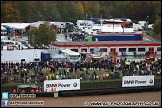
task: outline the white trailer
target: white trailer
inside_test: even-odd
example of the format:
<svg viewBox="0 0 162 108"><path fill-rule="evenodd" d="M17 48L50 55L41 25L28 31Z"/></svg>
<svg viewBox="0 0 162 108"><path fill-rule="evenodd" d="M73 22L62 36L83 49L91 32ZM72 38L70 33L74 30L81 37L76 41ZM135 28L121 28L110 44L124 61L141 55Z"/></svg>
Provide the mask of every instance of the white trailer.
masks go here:
<svg viewBox="0 0 162 108"><path fill-rule="evenodd" d="M58 28L65 29L66 25L66 22L55 22L55 24Z"/></svg>
<svg viewBox="0 0 162 108"><path fill-rule="evenodd" d="M40 62L41 60L41 50L35 49L31 49L33 50L14 50L10 51L6 50L1 50L1 62L7 62L5 61L10 62L15 62L13 63L18 62L20 63L21 61L25 61L26 63L33 62Z"/></svg>
<svg viewBox="0 0 162 108"><path fill-rule="evenodd" d="M133 23L133 30L136 31L142 30L142 27L138 24Z"/></svg>
<svg viewBox="0 0 162 108"><path fill-rule="evenodd" d="M141 27L144 27L146 25L146 21L140 21L138 22Z"/></svg>

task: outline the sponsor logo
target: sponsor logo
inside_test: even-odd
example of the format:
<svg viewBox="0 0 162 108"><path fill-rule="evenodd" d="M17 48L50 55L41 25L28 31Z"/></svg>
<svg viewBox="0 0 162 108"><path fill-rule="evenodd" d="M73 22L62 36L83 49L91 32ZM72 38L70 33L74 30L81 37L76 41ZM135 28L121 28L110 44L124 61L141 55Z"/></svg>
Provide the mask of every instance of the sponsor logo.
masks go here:
<svg viewBox="0 0 162 108"><path fill-rule="evenodd" d="M8 106L8 100L2 100L2 106Z"/></svg>
<svg viewBox="0 0 162 108"><path fill-rule="evenodd" d="M152 78L151 80L150 78L149 83L151 83L152 85L153 81Z"/></svg>
<svg viewBox="0 0 162 108"><path fill-rule="evenodd" d="M55 87L53 88L58 87L70 87L71 84L63 84L60 83L56 84L46 84L46 88L52 88Z"/></svg>
<svg viewBox="0 0 162 108"><path fill-rule="evenodd" d="M3 92L2 95L2 99L8 99L8 92Z"/></svg>
<svg viewBox="0 0 162 108"><path fill-rule="evenodd" d="M76 82L72 85L75 87L77 87L77 83Z"/></svg>

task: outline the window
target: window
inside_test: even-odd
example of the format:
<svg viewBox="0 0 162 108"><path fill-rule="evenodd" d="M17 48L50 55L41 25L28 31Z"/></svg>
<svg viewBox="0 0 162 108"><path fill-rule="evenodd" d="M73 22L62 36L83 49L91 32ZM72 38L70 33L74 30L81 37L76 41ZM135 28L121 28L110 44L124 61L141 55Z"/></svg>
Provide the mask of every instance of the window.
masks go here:
<svg viewBox="0 0 162 108"><path fill-rule="evenodd" d="M136 48L128 48L128 52L135 52L136 50Z"/></svg>
<svg viewBox="0 0 162 108"><path fill-rule="evenodd" d="M107 48L100 48L100 52L107 52Z"/></svg>
<svg viewBox="0 0 162 108"><path fill-rule="evenodd" d="M50 55L46 55L46 58L50 58Z"/></svg>
<svg viewBox="0 0 162 108"><path fill-rule="evenodd" d="M18 45L17 41L15 44L16 45Z"/></svg>
<svg viewBox="0 0 162 108"><path fill-rule="evenodd" d="M78 49L71 49L71 51L78 52Z"/></svg>
<svg viewBox="0 0 162 108"><path fill-rule="evenodd" d="M70 55L70 59L73 60L78 60L79 59L79 55Z"/></svg>
<svg viewBox="0 0 162 108"><path fill-rule="evenodd" d="M35 61L39 61L39 59L34 59Z"/></svg>
<svg viewBox="0 0 162 108"><path fill-rule="evenodd" d="M92 48L91 47L90 52L94 52L94 48Z"/></svg>
<svg viewBox="0 0 162 108"><path fill-rule="evenodd" d="M119 52L126 51L126 48L119 48Z"/></svg>
<svg viewBox="0 0 162 108"><path fill-rule="evenodd" d="M87 52L87 49L81 49L81 52Z"/></svg>
<svg viewBox="0 0 162 108"><path fill-rule="evenodd" d="M138 52L145 52L145 48L138 48Z"/></svg>
<svg viewBox="0 0 162 108"><path fill-rule="evenodd" d="M25 62L25 59L21 59L21 62Z"/></svg>
<svg viewBox="0 0 162 108"><path fill-rule="evenodd" d="M157 47L157 51L161 51L161 47Z"/></svg>

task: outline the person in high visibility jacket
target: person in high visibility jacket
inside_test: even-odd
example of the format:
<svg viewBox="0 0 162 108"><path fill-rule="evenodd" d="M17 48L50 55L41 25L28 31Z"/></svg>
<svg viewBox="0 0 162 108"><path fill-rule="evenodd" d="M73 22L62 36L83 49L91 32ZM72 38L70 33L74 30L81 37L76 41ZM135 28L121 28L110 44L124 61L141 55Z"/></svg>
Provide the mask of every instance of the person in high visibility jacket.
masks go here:
<svg viewBox="0 0 162 108"><path fill-rule="evenodd" d="M54 74L52 74L52 77L54 77Z"/></svg>
<svg viewBox="0 0 162 108"><path fill-rule="evenodd" d="M144 76L144 70L141 70L141 72Z"/></svg>
<svg viewBox="0 0 162 108"><path fill-rule="evenodd" d="M46 67L47 69L49 65L49 61L47 61L46 63Z"/></svg>
<svg viewBox="0 0 162 108"><path fill-rule="evenodd" d="M57 81L59 79L59 75L57 73L56 77Z"/></svg>
<svg viewBox="0 0 162 108"><path fill-rule="evenodd" d="M68 34L68 29L66 29L66 33Z"/></svg>
<svg viewBox="0 0 162 108"><path fill-rule="evenodd" d="M15 36L12 36L13 41L15 41Z"/></svg>
<svg viewBox="0 0 162 108"><path fill-rule="evenodd" d="M68 76L69 74L70 69L68 68L66 68L66 72Z"/></svg>
<svg viewBox="0 0 162 108"><path fill-rule="evenodd" d="M46 75L46 80L48 80L48 75Z"/></svg>
<svg viewBox="0 0 162 108"><path fill-rule="evenodd" d="M157 74L158 76L161 75L161 70L157 71Z"/></svg>
<svg viewBox="0 0 162 108"><path fill-rule="evenodd" d="M16 93L16 89L15 90L14 88L13 93Z"/></svg>
<svg viewBox="0 0 162 108"><path fill-rule="evenodd" d="M136 65L137 71L139 71L139 65L138 64Z"/></svg>
<svg viewBox="0 0 162 108"><path fill-rule="evenodd" d="M106 77L109 77L109 75L110 74L106 73Z"/></svg>

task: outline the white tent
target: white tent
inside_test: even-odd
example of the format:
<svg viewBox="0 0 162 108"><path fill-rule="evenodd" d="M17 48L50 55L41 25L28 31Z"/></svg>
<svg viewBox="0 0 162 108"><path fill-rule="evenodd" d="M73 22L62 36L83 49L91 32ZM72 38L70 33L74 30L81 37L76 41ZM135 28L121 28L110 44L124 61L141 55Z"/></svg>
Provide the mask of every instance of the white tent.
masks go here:
<svg viewBox="0 0 162 108"><path fill-rule="evenodd" d="M30 26L31 23L1 23L1 25L13 27L11 28L19 30L23 30L27 27Z"/></svg>

